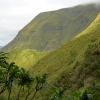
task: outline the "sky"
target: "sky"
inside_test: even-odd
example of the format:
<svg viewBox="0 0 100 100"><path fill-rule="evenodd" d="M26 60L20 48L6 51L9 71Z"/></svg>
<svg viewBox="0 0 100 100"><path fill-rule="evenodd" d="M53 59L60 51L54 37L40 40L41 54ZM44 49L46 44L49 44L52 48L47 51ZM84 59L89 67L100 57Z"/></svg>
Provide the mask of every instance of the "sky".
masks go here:
<svg viewBox="0 0 100 100"><path fill-rule="evenodd" d="M65 8L73 6L84 3L95 2L97 1L100 2L100 0L0 0L0 46L4 46L10 42L10 41L14 39L14 37L18 34L19 30L20 30L26 25L37 15L41 12L56 10L63 8Z"/></svg>

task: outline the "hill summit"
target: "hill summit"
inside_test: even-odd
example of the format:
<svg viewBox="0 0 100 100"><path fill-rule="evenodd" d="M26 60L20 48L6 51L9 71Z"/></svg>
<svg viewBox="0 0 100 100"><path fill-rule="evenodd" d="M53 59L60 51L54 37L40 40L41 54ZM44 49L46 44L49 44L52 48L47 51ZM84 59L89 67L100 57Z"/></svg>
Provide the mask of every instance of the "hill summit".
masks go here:
<svg viewBox="0 0 100 100"><path fill-rule="evenodd" d="M88 27L91 24L98 14L100 10L95 7L94 4L91 4L87 5L79 5L74 7L62 9L54 11L46 12L41 13L38 15L29 23L22 29L20 30L15 38L2 49L4 51L9 51L14 48L32 49L34 49L40 51L51 51L57 48L63 44L67 43L68 41L72 39L78 34Z"/></svg>

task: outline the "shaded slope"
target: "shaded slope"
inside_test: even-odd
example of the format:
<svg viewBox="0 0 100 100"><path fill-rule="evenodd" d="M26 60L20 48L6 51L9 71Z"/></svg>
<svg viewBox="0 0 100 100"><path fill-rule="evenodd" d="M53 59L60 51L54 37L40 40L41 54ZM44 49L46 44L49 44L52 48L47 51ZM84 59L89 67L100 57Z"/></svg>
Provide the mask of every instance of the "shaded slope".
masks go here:
<svg viewBox="0 0 100 100"><path fill-rule="evenodd" d="M32 67L29 69L34 73L38 74L40 73L47 72L48 76L48 80L53 82L61 86L65 86L69 88L70 91L72 91L88 85L92 82L95 81L100 80L99 74L100 68L99 69L100 61L100 25L100 14L99 14L95 21L83 32L85 32L84 35L82 35L66 44L67 45L64 45L58 49L54 51L53 51L39 61ZM87 45L91 45L95 47L92 48L90 48L92 47ZM86 51L91 50L88 52Z"/></svg>
<svg viewBox="0 0 100 100"><path fill-rule="evenodd" d="M35 50L29 49L24 50L20 49L14 49L10 51L8 57L9 57L8 61L11 62L15 62L18 66L23 67L27 69L34 64L41 58L45 56L47 53L45 52L39 52Z"/></svg>
<svg viewBox="0 0 100 100"><path fill-rule="evenodd" d="M99 12L99 9L96 9L93 4L92 4L84 6L80 5L79 5L75 7L62 9L55 11L41 13L38 15L28 24L22 29L21 29L16 37L7 45L1 50L6 51L8 51L14 48L28 48L37 50L42 51L50 51L55 49L63 44L64 44L70 40L74 37L79 33L84 30L87 26L91 24L91 22L95 19Z"/></svg>

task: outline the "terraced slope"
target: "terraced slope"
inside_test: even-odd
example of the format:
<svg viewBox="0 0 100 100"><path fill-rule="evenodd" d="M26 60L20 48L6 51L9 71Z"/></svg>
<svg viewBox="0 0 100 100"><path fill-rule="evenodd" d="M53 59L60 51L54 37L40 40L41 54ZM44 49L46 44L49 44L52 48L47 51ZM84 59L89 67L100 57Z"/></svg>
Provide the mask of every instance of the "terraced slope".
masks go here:
<svg viewBox="0 0 100 100"><path fill-rule="evenodd" d="M63 44L67 43L68 41L72 39L78 34L88 27L96 17L98 14L100 10L100 9L95 8L93 4L92 4L84 6L80 5L79 5L75 7L68 8L62 9L55 11L45 12L41 13L38 15L28 24L22 29L19 32L15 38L2 49L4 51L9 51L14 48L34 49L40 51L51 51L57 48Z"/></svg>

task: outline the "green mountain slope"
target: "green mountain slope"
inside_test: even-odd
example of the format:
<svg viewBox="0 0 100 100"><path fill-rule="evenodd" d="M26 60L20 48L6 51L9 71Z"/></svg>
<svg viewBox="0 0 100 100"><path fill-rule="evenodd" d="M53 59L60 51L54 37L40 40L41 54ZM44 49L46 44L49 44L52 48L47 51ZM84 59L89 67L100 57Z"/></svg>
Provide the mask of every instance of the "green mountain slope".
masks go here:
<svg viewBox="0 0 100 100"><path fill-rule="evenodd" d="M92 4L84 6L80 5L79 5L75 7L62 9L55 11L41 13L38 15L28 24L22 29L21 29L16 37L8 44L1 50L6 51L8 51L14 48L22 48L26 49L28 48L37 50L42 51L49 51L53 50L66 43L74 37L79 33L81 32L88 27L91 23L96 17L98 14L100 10L96 8L95 8L93 4Z"/></svg>
<svg viewBox="0 0 100 100"><path fill-rule="evenodd" d="M23 67L27 69L34 64L40 59L46 55L48 53L44 52L39 52L35 50L29 49L24 50L20 49L14 49L10 51L8 55L9 59L8 58L8 62L15 62L18 66Z"/></svg>
<svg viewBox="0 0 100 100"><path fill-rule="evenodd" d="M100 13L95 20L83 33L80 33L83 35L81 35L69 42L65 45L64 45L58 49L54 51L53 51L40 60L32 67L30 69L33 73L38 74L46 72L48 75L48 81L51 81L60 86L68 87L70 92L80 88L88 86L94 82L96 82L100 80L100 43ZM36 99L36 100L40 100L39 95ZM99 100L100 98L98 99Z"/></svg>

